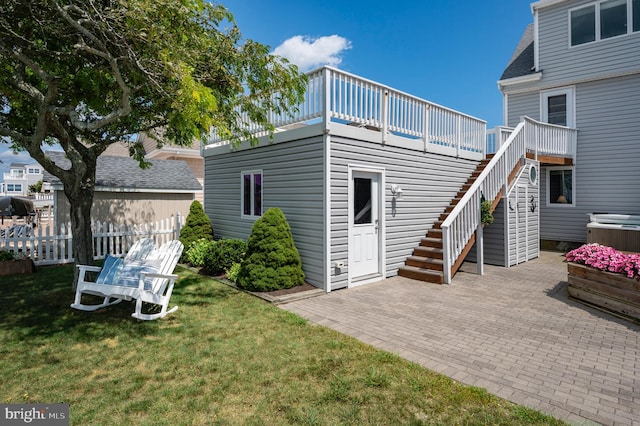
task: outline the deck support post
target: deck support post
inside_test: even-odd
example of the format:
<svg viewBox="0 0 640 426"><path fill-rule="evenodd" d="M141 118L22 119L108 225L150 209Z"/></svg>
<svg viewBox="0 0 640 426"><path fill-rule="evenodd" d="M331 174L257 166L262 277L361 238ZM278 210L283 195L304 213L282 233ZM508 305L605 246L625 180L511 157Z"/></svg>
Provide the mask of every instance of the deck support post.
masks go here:
<svg viewBox="0 0 640 426"><path fill-rule="evenodd" d="M480 219L476 230L476 240L477 272L480 276L484 274L484 250L483 229L482 222Z"/></svg>

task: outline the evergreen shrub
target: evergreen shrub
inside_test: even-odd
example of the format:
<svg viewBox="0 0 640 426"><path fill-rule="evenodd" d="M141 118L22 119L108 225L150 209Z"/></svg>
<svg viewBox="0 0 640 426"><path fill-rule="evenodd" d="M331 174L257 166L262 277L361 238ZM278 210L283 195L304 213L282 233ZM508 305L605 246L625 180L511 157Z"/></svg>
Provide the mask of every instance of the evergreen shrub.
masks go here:
<svg viewBox="0 0 640 426"><path fill-rule="evenodd" d="M193 243L201 239L212 241L213 239L213 230L210 221L201 204L197 199L191 203L189 213L185 221L185 226L180 231L180 235L179 240L181 241L185 248L190 248ZM187 256L188 250L185 250L181 258L182 263L188 261Z"/></svg>
<svg viewBox="0 0 640 426"><path fill-rule="evenodd" d="M259 292L290 288L304 283L304 274L299 253L295 246L290 227L282 211L278 208L271 208L264 213L262 217L255 222L247 244L247 250L244 260L242 261L237 281L238 286L246 290Z"/></svg>
<svg viewBox="0 0 640 426"><path fill-rule="evenodd" d="M240 263L244 257L247 250L247 243L239 239L223 239L211 243L207 248L204 254L204 261L202 267L202 271L208 275L219 275L223 273L235 263Z"/></svg>

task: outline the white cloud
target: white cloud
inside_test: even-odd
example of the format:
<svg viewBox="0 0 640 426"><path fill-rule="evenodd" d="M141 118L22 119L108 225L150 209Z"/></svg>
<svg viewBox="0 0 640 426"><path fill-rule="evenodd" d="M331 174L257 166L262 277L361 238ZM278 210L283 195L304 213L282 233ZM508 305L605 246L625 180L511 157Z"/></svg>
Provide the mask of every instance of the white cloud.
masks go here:
<svg viewBox="0 0 640 426"><path fill-rule="evenodd" d="M351 42L345 38L337 35L325 36L314 39L308 36L297 35L286 40L274 50L273 54L285 57L291 62L295 64L303 71L308 71L314 68L325 65L338 66L342 61L342 54L347 50L351 48Z"/></svg>

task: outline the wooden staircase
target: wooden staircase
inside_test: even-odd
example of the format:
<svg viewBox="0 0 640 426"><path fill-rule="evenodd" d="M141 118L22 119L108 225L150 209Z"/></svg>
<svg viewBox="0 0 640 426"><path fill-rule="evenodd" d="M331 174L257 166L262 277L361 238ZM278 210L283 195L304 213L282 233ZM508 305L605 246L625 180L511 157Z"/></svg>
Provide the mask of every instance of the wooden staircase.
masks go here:
<svg viewBox="0 0 640 426"><path fill-rule="evenodd" d="M428 231L425 237L421 239L419 246L414 249L412 256L408 257L403 267L399 268L398 275L405 277L422 281L440 284L444 284L443 259L443 245L441 225L489 163L492 157L488 155L488 158L481 161L438 219ZM468 253L476 241L475 232L453 265L451 275L455 274L462 264ZM508 179L509 183L516 177L522 165L518 164L510 174ZM492 202L491 212L495 209L501 198L501 193Z"/></svg>

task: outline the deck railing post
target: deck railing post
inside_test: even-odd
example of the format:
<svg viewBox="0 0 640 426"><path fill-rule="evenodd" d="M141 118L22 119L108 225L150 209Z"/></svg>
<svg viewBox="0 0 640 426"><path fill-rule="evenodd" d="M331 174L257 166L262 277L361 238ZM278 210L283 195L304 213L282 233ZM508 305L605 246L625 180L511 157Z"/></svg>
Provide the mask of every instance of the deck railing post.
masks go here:
<svg viewBox="0 0 640 426"><path fill-rule="evenodd" d="M456 158L459 158L460 151L461 135L461 120L462 120L460 116L457 116L456 119Z"/></svg>
<svg viewBox="0 0 640 426"><path fill-rule="evenodd" d="M423 109L423 136L424 148L424 152L427 152L428 150L430 138L430 105L426 104Z"/></svg>
<svg viewBox="0 0 640 426"><path fill-rule="evenodd" d="M382 117L382 130L381 135L382 139L381 141L383 145L386 143L389 126L389 94L388 90L384 89L383 90Z"/></svg>
<svg viewBox="0 0 640 426"><path fill-rule="evenodd" d="M451 280L451 256L450 237L449 228L450 227L446 226L442 228L442 233L443 255L443 262L444 284L450 284Z"/></svg>
<svg viewBox="0 0 640 426"><path fill-rule="evenodd" d="M326 134L329 132L331 119L331 81L330 83L331 75L331 71L329 68L325 67L322 72L322 83L323 87L322 94L322 107L323 109L322 114L323 126Z"/></svg>

